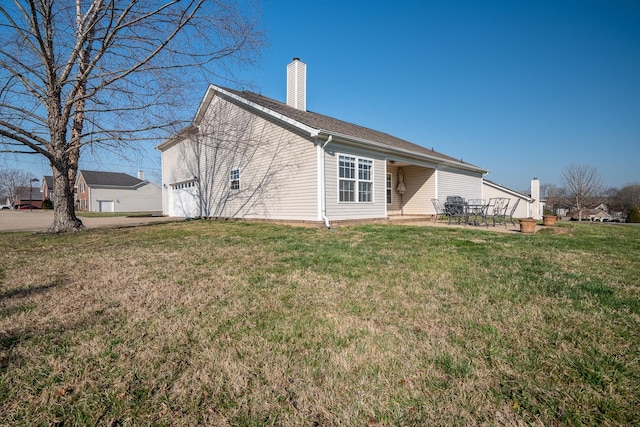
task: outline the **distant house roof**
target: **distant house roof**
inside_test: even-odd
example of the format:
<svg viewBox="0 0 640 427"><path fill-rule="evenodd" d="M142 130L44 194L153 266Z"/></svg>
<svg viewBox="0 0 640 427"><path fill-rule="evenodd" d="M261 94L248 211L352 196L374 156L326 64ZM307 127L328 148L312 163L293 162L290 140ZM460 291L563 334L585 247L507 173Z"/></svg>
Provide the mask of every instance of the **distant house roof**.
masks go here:
<svg viewBox="0 0 640 427"><path fill-rule="evenodd" d="M147 182L124 173L80 170L78 174L78 178L83 177L87 185L91 187L134 187Z"/></svg>
<svg viewBox="0 0 640 427"><path fill-rule="evenodd" d="M583 218L588 217L611 218L611 215L599 208L593 208L589 209L583 209L581 212ZM576 211L570 211L569 215L574 217L578 217L578 212Z"/></svg>
<svg viewBox="0 0 640 427"><path fill-rule="evenodd" d="M46 183L47 187L51 190L52 190L54 185L53 182L53 176L48 176L47 175L43 176L43 178L44 183Z"/></svg>
<svg viewBox="0 0 640 427"><path fill-rule="evenodd" d="M31 198L29 195L30 187L16 187L15 190L16 200L20 200L22 203L29 200L34 201L43 201L43 196L40 187L31 187Z"/></svg>
<svg viewBox="0 0 640 427"><path fill-rule="evenodd" d="M354 124L313 112L292 107L282 102L248 91L240 91L211 84L196 114L194 122L199 123L202 119L207 108L215 93L219 93L229 98L234 99L290 124L316 135L333 135L357 142L411 155L477 172L487 173L487 170L461 160L379 131ZM156 147L161 150L187 135L194 132L193 126L189 126L175 137Z"/></svg>

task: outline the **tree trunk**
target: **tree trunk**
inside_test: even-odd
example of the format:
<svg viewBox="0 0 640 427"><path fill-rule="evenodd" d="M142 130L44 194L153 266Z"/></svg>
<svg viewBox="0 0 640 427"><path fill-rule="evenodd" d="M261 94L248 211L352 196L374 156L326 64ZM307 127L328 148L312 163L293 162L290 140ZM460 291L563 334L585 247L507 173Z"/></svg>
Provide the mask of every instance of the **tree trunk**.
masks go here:
<svg viewBox="0 0 640 427"><path fill-rule="evenodd" d="M69 180L69 171L70 167L67 165L56 165L52 164L53 177L54 181L54 192L53 196L54 208L54 220L48 232L57 233L79 231L84 228L81 220L76 217L75 212L73 187Z"/></svg>

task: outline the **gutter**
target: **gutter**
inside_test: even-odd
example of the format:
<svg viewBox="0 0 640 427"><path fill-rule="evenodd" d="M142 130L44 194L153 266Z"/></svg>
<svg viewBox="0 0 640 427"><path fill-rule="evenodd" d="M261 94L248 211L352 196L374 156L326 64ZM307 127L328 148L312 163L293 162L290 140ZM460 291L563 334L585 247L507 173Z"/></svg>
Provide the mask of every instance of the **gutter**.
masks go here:
<svg viewBox="0 0 640 427"><path fill-rule="evenodd" d="M321 164L319 170L320 173L321 191L320 197L321 201L321 216L325 223L326 229L331 229L330 222L326 214L326 191L325 164L324 155L326 146L332 141L333 137L332 135L329 135L327 140L321 145L318 145L319 149L319 153Z"/></svg>

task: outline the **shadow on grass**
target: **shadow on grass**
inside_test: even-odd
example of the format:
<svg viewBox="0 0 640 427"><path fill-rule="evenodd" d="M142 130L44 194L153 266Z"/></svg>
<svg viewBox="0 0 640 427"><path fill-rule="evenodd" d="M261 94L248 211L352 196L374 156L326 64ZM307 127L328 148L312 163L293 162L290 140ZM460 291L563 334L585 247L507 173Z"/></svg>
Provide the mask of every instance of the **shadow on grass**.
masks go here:
<svg viewBox="0 0 640 427"><path fill-rule="evenodd" d="M34 286L30 286L25 288L18 288L0 292L0 302L4 302L6 300L16 298L25 298L42 293L44 293L63 284L63 282L61 279L57 279L49 283ZM4 312L0 311L0 316L4 317L3 313Z"/></svg>
<svg viewBox="0 0 640 427"><path fill-rule="evenodd" d="M71 331L78 332L91 328L108 320L104 314L97 316L93 313L90 313L77 319L24 328L17 328L13 330L0 332L0 374L5 374L11 366L16 366L21 364L24 357L20 352L12 351L14 347L24 342L34 340L52 343L63 341L62 334L67 334ZM0 383L0 396L2 393L2 386Z"/></svg>
<svg viewBox="0 0 640 427"><path fill-rule="evenodd" d="M61 279L57 279L49 283L34 286L22 287L0 292L0 319L6 318L18 313L28 312L34 309L37 305L29 302L21 304L16 301L25 299L29 297L47 292L62 285L64 281ZM25 330L15 330L8 332L4 331L0 332L0 351L3 352L10 349L19 343L30 338L37 334L43 334L47 331L38 331L34 329ZM0 354L0 370L4 370L8 363L6 354Z"/></svg>

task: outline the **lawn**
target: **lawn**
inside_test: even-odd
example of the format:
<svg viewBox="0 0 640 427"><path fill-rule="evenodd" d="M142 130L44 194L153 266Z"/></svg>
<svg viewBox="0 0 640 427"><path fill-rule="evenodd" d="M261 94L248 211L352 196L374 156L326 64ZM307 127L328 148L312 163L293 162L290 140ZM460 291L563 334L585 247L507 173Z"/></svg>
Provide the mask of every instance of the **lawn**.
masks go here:
<svg viewBox="0 0 640 427"><path fill-rule="evenodd" d="M94 230L68 235L9 233L0 235L4 254L0 260L0 425L350 425L640 425L640 226L567 224L530 235L494 233L485 230L373 225L324 230L258 223L194 221L124 229Z"/></svg>

